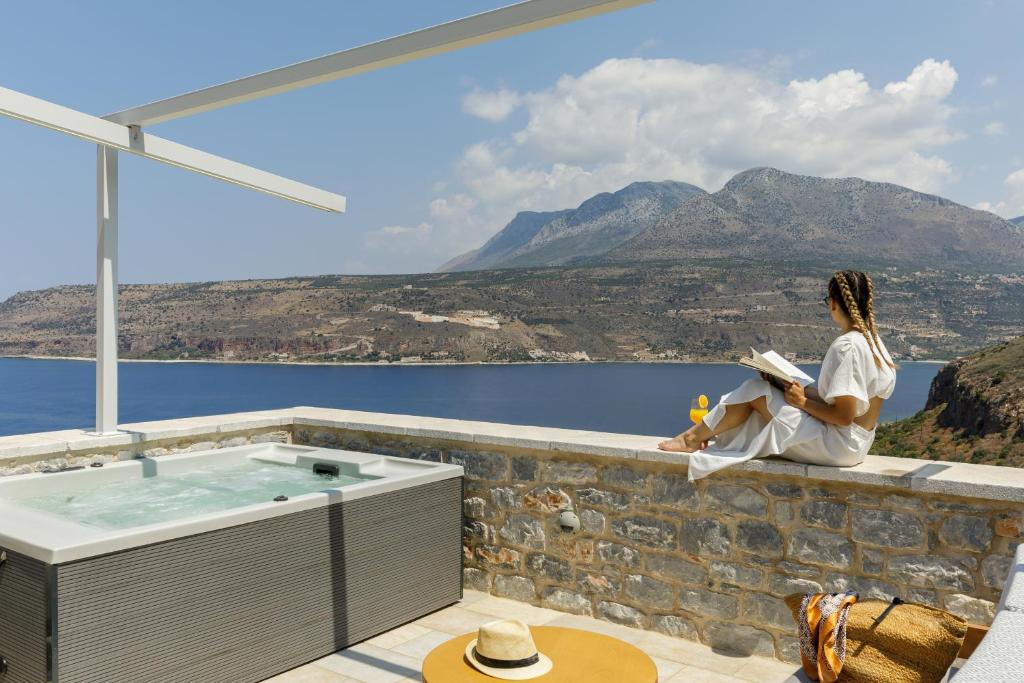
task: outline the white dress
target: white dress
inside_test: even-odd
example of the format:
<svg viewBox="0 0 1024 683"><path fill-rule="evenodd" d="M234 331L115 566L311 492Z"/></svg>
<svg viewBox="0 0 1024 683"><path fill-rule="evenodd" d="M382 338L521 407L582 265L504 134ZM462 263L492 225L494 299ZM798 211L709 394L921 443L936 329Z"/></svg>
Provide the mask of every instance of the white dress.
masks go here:
<svg viewBox="0 0 1024 683"><path fill-rule="evenodd" d="M801 463L838 466L853 466L863 461L873 443L875 434L855 423L845 427L826 423L787 403L781 390L760 378L748 380L735 390L722 397L720 401L703 419L712 431L724 416L728 405L748 402L762 396L766 397L768 410L774 418L767 422L755 411L743 425L719 433L707 449L690 454L689 477L691 481L707 476L717 470L758 457L778 455ZM856 416L860 417L869 410L871 397L890 398L895 387L896 373L883 361L881 368L877 367L867 341L860 332L852 331L840 336L832 343L822 363L817 388L820 398L831 405L838 396L853 396L857 402ZM884 344L880 344L884 360L891 362L891 358Z"/></svg>

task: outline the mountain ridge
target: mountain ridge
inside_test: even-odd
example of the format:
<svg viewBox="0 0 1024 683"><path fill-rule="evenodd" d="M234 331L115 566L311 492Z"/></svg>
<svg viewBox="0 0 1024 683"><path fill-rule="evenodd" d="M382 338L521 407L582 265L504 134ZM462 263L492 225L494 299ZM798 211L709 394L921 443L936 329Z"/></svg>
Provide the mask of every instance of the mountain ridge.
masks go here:
<svg viewBox="0 0 1024 683"><path fill-rule="evenodd" d="M945 268L1024 270L1024 227L987 212L969 208L943 197L919 192L898 185L853 178L823 178L792 174L767 166L737 173L719 192L696 196L643 232L607 252L601 259L607 262L632 262L690 258L753 257L884 262L914 267L941 264Z"/></svg>
<svg viewBox="0 0 1024 683"><path fill-rule="evenodd" d="M584 201L577 208L545 212L520 211L508 224L481 247L453 258L438 268L436 272L450 272L496 268L533 267L571 264L599 255L637 234L693 196L706 193L700 187L676 181L639 181L613 192L600 193Z"/></svg>

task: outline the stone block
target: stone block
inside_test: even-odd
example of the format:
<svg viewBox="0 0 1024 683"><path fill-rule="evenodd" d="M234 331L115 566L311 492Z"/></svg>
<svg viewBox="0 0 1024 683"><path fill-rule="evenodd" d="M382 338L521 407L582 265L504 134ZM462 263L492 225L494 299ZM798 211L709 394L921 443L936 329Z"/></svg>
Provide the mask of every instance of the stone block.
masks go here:
<svg viewBox="0 0 1024 683"><path fill-rule="evenodd" d="M970 623L982 625L990 625L995 616L996 605L990 601L962 594L946 595L943 601L946 610L966 620Z"/></svg>
<svg viewBox="0 0 1024 683"><path fill-rule="evenodd" d="M679 601L680 608L693 613L702 617L708 616L726 619L735 619L738 614L738 600L734 596L703 589L684 589L680 592Z"/></svg>
<svg viewBox="0 0 1024 683"><path fill-rule="evenodd" d="M577 591L586 595L594 595L607 598L619 596L623 584L616 577L603 574L577 570L576 577L576 585Z"/></svg>
<svg viewBox="0 0 1024 683"><path fill-rule="evenodd" d="M784 573L792 575L811 578L815 578L819 576L822 570L818 567L812 566L790 561L781 561L774 565L777 570Z"/></svg>
<svg viewBox="0 0 1024 683"><path fill-rule="evenodd" d="M671 549L677 546L677 528L675 524L658 518L638 516L616 519L612 520L612 530L615 535L645 546L654 548Z"/></svg>
<svg viewBox="0 0 1024 683"><path fill-rule="evenodd" d="M803 490L800 486L791 484L770 483L765 485L766 491L772 496L778 498L798 499L803 497Z"/></svg>
<svg viewBox="0 0 1024 683"><path fill-rule="evenodd" d="M927 605L935 607L939 607L938 597L936 591L918 588L909 588L906 592L908 601Z"/></svg>
<svg viewBox="0 0 1024 683"><path fill-rule="evenodd" d="M781 527L790 526L796 517L796 503L791 501L775 501L773 505L774 519L775 525Z"/></svg>
<svg viewBox="0 0 1024 683"><path fill-rule="evenodd" d="M911 586L969 593L974 590L974 582L970 567L962 560L934 555L903 555L890 557L888 565L888 572L890 577Z"/></svg>
<svg viewBox="0 0 1024 683"><path fill-rule="evenodd" d="M822 592L822 587L820 583L811 579L794 577L781 574L773 574L769 577L768 586L769 592L777 596L783 597L790 594L797 593L813 593Z"/></svg>
<svg viewBox="0 0 1024 683"><path fill-rule="evenodd" d="M852 514L852 536L855 541L872 545L896 548L915 548L924 547L926 538L924 527L919 518L912 514L876 509L855 509Z"/></svg>
<svg viewBox="0 0 1024 683"><path fill-rule="evenodd" d="M823 587L826 592L840 592L850 590L858 591L861 599L874 599L886 601L891 601L893 597L902 597L902 590L894 584L879 580L836 573L829 573L823 582Z"/></svg>
<svg viewBox="0 0 1024 683"><path fill-rule="evenodd" d="M529 456L513 456L511 459L511 468L512 480L518 482L532 482L537 480L537 473L539 468L537 459Z"/></svg>
<svg viewBox="0 0 1024 683"><path fill-rule="evenodd" d="M883 500L884 504L903 509L910 510L920 510L924 508L924 504L923 499L895 494L888 494Z"/></svg>
<svg viewBox="0 0 1024 683"><path fill-rule="evenodd" d="M596 481L597 473L595 466L588 463L559 460L544 461L541 471L541 481L578 485Z"/></svg>
<svg viewBox="0 0 1024 683"><path fill-rule="evenodd" d="M846 503L823 500L812 500L805 503L801 508L801 519L805 525L835 529L845 528L847 523L848 506Z"/></svg>
<svg viewBox="0 0 1024 683"><path fill-rule="evenodd" d="M525 566L528 573L534 576L560 583L570 583L574 579L572 565L567 561L542 553L534 552L527 555Z"/></svg>
<svg viewBox="0 0 1024 683"><path fill-rule="evenodd" d="M475 548L475 555L476 560L482 567L492 569L511 569L518 570L521 566L521 556L519 552L515 550L498 546L490 545L480 545Z"/></svg>
<svg viewBox="0 0 1024 683"><path fill-rule="evenodd" d="M709 555L718 556L727 556L730 552L732 541L729 529L725 524L714 518L700 518L696 519L683 519L681 527L681 546L688 553L701 557Z"/></svg>
<svg viewBox="0 0 1024 683"><path fill-rule="evenodd" d="M543 607L585 616L591 616L593 612L590 599L577 593L558 587L549 587L543 591L541 601Z"/></svg>
<svg viewBox="0 0 1024 683"><path fill-rule="evenodd" d="M499 532L500 537L511 544L530 548L543 549L545 545L545 535L543 524L537 519L528 515L509 515Z"/></svg>
<svg viewBox="0 0 1024 683"><path fill-rule="evenodd" d="M572 500L568 494L558 486L548 485L534 488L523 496L523 505L525 509L546 514L554 513L564 509L571 509L573 505Z"/></svg>
<svg viewBox="0 0 1024 683"><path fill-rule="evenodd" d="M467 517L479 519L493 516L493 511L487 501L480 497L473 496L463 499L463 514Z"/></svg>
<svg viewBox="0 0 1024 683"><path fill-rule="evenodd" d="M463 538L464 542L477 542L486 543L493 542L494 538L494 532L491 526L483 522L476 520L467 520L463 526Z"/></svg>
<svg viewBox="0 0 1024 683"><path fill-rule="evenodd" d="M729 515L744 515L758 517L763 517L767 514L768 500L765 496L748 486L730 485L722 484L720 485L709 485L705 491L706 501L705 506L707 510Z"/></svg>
<svg viewBox="0 0 1024 683"><path fill-rule="evenodd" d="M577 500L582 504L605 508L610 510L621 511L628 509L630 501L630 498L628 494L606 491L592 488L585 488L575 490Z"/></svg>
<svg viewBox="0 0 1024 683"><path fill-rule="evenodd" d="M712 560L709 564L709 577L716 581L750 588L759 586L763 578L762 570L724 561Z"/></svg>
<svg viewBox="0 0 1024 683"><path fill-rule="evenodd" d="M821 530L809 529L796 529L792 534L789 544L789 556L807 564L818 564L843 569L849 568L852 564L853 558L853 545L845 536Z"/></svg>
<svg viewBox="0 0 1024 683"><path fill-rule="evenodd" d="M451 464L463 466L467 478L495 481L505 481L508 477L508 457L501 453L453 450L449 454L449 460Z"/></svg>
<svg viewBox="0 0 1024 683"><path fill-rule="evenodd" d="M628 599L644 608L671 609L675 606L675 592L672 585L641 574L628 574L624 580L624 594Z"/></svg>
<svg viewBox="0 0 1024 683"><path fill-rule="evenodd" d="M979 552L988 550L991 545L993 534L988 518L984 517L961 514L953 514L942 522L939 533L940 540L948 546Z"/></svg>
<svg viewBox="0 0 1024 683"><path fill-rule="evenodd" d="M533 580L526 577L516 576L498 575L494 577L493 588L494 594L498 596L530 603L536 599L536 588Z"/></svg>
<svg viewBox="0 0 1024 683"><path fill-rule="evenodd" d="M463 569L463 584L466 589L476 590L486 592L490 592L491 588L491 576L488 572L475 568L467 567Z"/></svg>
<svg viewBox="0 0 1024 683"><path fill-rule="evenodd" d="M994 529L997 536L1015 539L1020 538L1024 529L1024 513L1017 511L1012 512L1006 512L996 515L994 523Z"/></svg>
<svg viewBox="0 0 1024 683"><path fill-rule="evenodd" d="M1005 584L1011 568L1014 564L1014 558L1008 556L998 555L990 555L983 560L981 564L982 578L985 585L991 588L1002 589Z"/></svg>
<svg viewBox="0 0 1024 683"><path fill-rule="evenodd" d="M490 495L493 505L499 510L505 511L512 510L520 510L522 507L522 500L520 494L515 488L509 487L495 487L490 489Z"/></svg>
<svg viewBox="0 0 1024 683"><path fill-rule="evenodd" d="M789 636L777 636L776 657L784 662L797 664L801 663L800 646L798 638Z"/></svg>
<svg viewBox="0 0 1024 683"><path fill-rule="evenodd" d="M616 543L607 541L599 541L597 544L597 556L603 562L630 568L635 568L640 566L641 555L638 551L630 547Z"/></svg>
<svg viewBox="0 0 1024 683"><path fill-rule="evenodd" d="M606 486L633 491L638 491L646 489L649 475L645 472L626 466L611 466L602 470L600 474L601 480Z"/></svg>
<svg viewBox="0 0 1024 683"><path fill-rule="evenodd" d="M644 557L647 570L664 578L684 583L701 584L705 583L708 577L707 571L699 564L674 556L646 553Z"/></svg>
<svg viewBox="0 0 1024 683"><path fill-rule="evenodd" d="M703 630L703 642L714 650L733 653L745 656L753 655L765 657L773 657L775 653L774 640L768 632L748 626L730 623L716 622L706 623Z"/></svg>
<svg viewBox="0 0 1024 683"><path fill-rule="evenodd" d="M597 616L601 619L622 625L638 628L643 628L646 624L646 619L644 613L632 607L617 603L608 601L599 601L597 604Z"/></svg>
<svg viewBox="0 0 1024 683"><path fill-rule="evenodd" d="M652 503L669 506L680 509L689 510L697 510L699 506L699 498L696 486L688 480L686 475L674 474L658 474L653 477L653 490Z"/></svg>
<svg viewBox="0 0 1024 683"><path fill-rule="evenodd" d="M761 557L774 558L782 558L784 551L783 538L778 529L768 522L744 520L738 523L736 529L736 545L742 551L756 554Z"/></svg>
<svg viewBox="0 0 1024 683"><path fill-rule="evenodd" d="M882 551L871 548L861 548L861 561L862 569L864 573L877 575L882 573L884 569L885 555Z"/></svg>
<svg viewBox="0 0 1024 683"><path fill-rule="evenodd" d="M670 636L694 640L698 640L698 634L697 629L692 621L684 617L672 614L654 615L650 618L651 629Z"/></svg>
<svg viewBox="0 0 1024 683"><path fill-rule="evenodd" d="M595 510L587 509L580 512L581 528L583 532L593 534L600 534L604 533L606 524L605 515Z"/></svg>
<svg viewBox="0 0 1024 683"><path fill-rule="evenodd" d="M743 597L742 615L744 619L758 624L772 627L789 632L795 633L796 627L795 622L789 609L781 598L761 593L749 593Z"/></svg>

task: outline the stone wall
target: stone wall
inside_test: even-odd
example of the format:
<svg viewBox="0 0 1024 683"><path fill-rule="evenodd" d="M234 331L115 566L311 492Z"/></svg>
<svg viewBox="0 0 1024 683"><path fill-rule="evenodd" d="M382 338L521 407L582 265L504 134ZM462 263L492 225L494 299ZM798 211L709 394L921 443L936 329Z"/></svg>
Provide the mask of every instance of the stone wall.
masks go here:
<svg viewBox="0 0 1024 683"><path fill-rule="evenodd" d="M311 408L294 409L124 425L124 433L102 436L70 431L0 438L0 476L141 456L151 457L263 441L281 441L456 463L465 467L464 578L467 587L522 601L705 642L719 649L798 659L793 622L781 599L787 593L855 588L865 597L902 598L943 607L974 622L988 623L1024 529L1024 469L871 456L853 469L806 466L775 459L750 461L691 485L686 478L686 455L657 452L657 437L621 435ZM574 509L583 524L579 534L563 533L556 520L559 509Z"/></svg>
<svg viewBox="0 0 1024 683"><path fill-rule="evenodd" d="M846 482L815 481L800 477L728 470L692 485L687 479L685 465L634 461L576 453L471 444L358 431L295 427L295 442L458 463L465 468L464 574L466 586L512 599L695 640L722 649L799 661L793 620L781 597L794 592L857 589L863 598L902 599L943 607L976 623L990 622L1024 524L1024 504L929 494ZM583 524L578 534L564 533L556 522L558 510L574 509Z"/></svg>

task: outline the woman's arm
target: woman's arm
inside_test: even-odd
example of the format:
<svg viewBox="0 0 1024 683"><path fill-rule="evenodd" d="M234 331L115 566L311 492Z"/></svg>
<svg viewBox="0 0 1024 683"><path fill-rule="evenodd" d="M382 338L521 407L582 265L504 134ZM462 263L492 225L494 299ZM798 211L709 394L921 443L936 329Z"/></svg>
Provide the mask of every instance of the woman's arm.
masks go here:
<svg viewBox="0 0 1024 683"><path fill-rule="evenodd" d="M852 424L856 416L857 400L854 396L842 396L836 397L835 403L831 405L817 398L810 398L799 384L793 383L785 390L785 397L787 402L824 422L842 426L848 426Z"/></svg>

